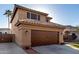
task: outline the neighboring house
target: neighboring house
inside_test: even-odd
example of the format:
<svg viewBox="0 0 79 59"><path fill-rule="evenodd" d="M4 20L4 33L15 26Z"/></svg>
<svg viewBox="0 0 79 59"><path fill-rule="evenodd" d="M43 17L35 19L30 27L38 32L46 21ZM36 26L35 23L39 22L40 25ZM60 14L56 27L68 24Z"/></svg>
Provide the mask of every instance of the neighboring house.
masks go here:
<svg viewBox="0 0 79 59"><path fill-rule="evenodd" d="M70 25L66 25L68 26L65 26L64 32L69 31L71 33L77 32L75 31L77 30L76 27Z"/></svg>
<svg viewBox="0 0 79 59"><path fill-rule="evenodd" d="M12 17L11 22L11 27L12 25L11 30L14 35L15 33L15 42L21 46L24 47L28 47L42 45L55 44L59 44L65 42L63 40L63 36L62 31L63 33L64 26L50 22L50 21L52 18L47 15L49 14L46 13L34 10L21 6L17 5L15 5L14 8Z"/></svg>
<svg viewBox="0 0 79 59"><path fill-rule="evenodd" d="M68 31L71 36L73 34L71 33L76 33L77 32L77 28L73 26L69 25L68 25L66 26L65 27L65 28L63 32L65 34L66 31Z"/></svg>
<svg viewBox="0 0 79 59"><path fill-rule="evenodd" d="M76 32L77 38L75 39L79 41L79 32Z"/></svg>
<svg viewBox="0 0 79 59"><path fill-rule="evenodd" d="M68 26L65 26L64 32L63 30L64 35L72 35L72 33L75 33L77 36L77 38L75 39L79 40L79 34L76 27L70 25L66 25ZM68 33L67 34L67 32L68 32Z"/></svg>
<svg viewBox="0 0 79 59"><path fill-rule="evenodd" d="M10 29L8 28L0 28L0 33L3 34L7 33L8 35L10 33Z"/></svg>

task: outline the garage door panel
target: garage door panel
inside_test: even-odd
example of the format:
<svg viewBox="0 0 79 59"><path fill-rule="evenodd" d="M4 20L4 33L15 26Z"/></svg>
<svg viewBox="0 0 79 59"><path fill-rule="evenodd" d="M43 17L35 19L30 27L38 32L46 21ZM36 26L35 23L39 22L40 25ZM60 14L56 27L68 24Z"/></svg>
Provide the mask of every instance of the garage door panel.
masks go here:
<svg viewBox="0 0 79 59"><path fill-rule="evenodd" d="M54 32L44 31L32 30L31 34L31 38L32 46L45 45L53 44L57 44L59 40L58 41L59 37L58 39L59 35L58 37L58 32Z"/></svg>

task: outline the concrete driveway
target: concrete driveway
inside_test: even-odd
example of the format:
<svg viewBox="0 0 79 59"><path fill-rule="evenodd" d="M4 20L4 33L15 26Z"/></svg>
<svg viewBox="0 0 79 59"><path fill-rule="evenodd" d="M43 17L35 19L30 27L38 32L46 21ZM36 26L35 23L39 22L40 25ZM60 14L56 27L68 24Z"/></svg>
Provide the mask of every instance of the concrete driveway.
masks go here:
<svg viewBox="0 0 79 59"><path fill-rule="evenodd" d="M14 43L0 43L0 54L25 54L26 52L24 50Z"/></svg>
<svg viewBox="0 0 79 59"><path fill-rule="evenodd" d="M34 47L32 48L38 52L38 53L43 54L79 54L79 50L74 49L66 45L48 45L46 46L42 46Z"/></svg>

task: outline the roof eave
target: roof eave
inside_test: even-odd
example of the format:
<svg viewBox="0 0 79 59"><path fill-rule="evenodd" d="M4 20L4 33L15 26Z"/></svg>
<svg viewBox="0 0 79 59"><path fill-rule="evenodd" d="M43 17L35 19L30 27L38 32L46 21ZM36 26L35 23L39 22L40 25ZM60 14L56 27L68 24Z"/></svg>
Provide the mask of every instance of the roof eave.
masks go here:
<svg viewBox="0 0 79 59"><path fill-rule="evenodd" d="M24 25L28 25L39 26L46 27L55 28L64 29L64 27L62 26L51 26L42 24L30 23L23 21L18 21L15 25L15 26Z"/></svg>

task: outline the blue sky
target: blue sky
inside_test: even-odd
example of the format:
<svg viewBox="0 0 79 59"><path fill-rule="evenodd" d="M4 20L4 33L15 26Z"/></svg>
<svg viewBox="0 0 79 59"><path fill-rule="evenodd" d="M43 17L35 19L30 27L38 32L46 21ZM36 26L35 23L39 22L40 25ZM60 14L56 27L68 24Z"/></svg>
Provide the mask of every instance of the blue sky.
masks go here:
<svg viewBox="0 0 79 59"><path fill-rule="evenodd" d="M49 14L49 16L53 17L54 18L50 21L53 22L65 25L70 25L75 26L79 25L79 5L77 4L24 4L26 5L22 4L21 5L23 6L34 9L40 11L45 12ZM13 6L15 5L9 4L0 4L0 28L5 28L3 27L7 28L8 26L8 21L6 16L4 15L3 15L6 9L7 10L10 9L8 10L13 10Z"/></svg>

